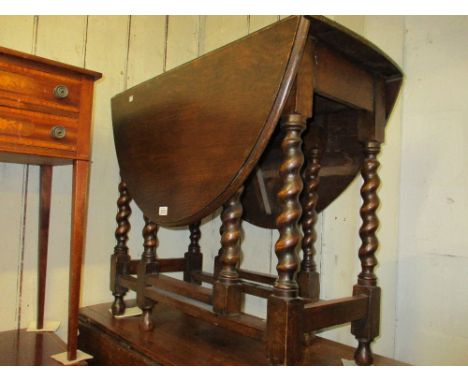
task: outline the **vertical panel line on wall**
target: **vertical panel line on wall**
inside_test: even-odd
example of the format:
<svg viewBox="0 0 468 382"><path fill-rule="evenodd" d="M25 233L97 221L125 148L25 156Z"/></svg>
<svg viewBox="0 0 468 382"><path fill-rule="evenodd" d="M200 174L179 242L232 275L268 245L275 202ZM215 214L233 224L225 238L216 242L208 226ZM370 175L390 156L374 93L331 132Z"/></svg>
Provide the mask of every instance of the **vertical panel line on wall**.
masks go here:
<svg viewBox="0 0 468 382"><path fill-rule="evenodd" d="M198 57L203 54L204 50L205 32L206 16L199 16L198 19L198 46L197 57Z"/></svg>
<svg viewBox="0 0 468 382"><path fill-rule="evenodd" d="M163 63L163 72L166 72L167 64L167 59L168 43L169 23L169 16L166 15L165 18L165 31L164 44Z"/></svg>
<svg viewBox="0 0 468 382"><path fill-rule="evenodd" d="M83 68L86 68L86 54L87 50L88 34L88 28L89 16L86 16L85 26L84 30L83 47Z"/></svg>
<svg viewBox="0 0 468 382"><path fill-rule="evenodd" d="M128 18L127 33L127 48L125 65L125 69L123 85L123 90L126 90L128 87L128 79L129 59L130 52L131 36L131 32L132 18L131 14Z"/></svg>

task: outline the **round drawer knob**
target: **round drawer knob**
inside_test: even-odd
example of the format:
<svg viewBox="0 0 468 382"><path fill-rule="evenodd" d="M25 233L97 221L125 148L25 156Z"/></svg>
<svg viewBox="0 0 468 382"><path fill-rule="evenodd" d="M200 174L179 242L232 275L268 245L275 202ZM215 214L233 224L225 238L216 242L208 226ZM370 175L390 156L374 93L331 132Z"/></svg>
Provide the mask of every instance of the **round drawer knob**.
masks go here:
<svg viewBox="0 0 468 382"><path fill-rule="evenodd" d="M59 99L63 99L67 97L68 97L69 91L67 86L65 85L57 85L54 89L53 93L56 98Z"/></svg>
<svg viewBox="0 0 468 382"><path fill-rule="evenodd" d="M58 139L63 139L66 135L66 129L64 126L56 125L57 126L53 126L50 133L53 138Z"/></svg>

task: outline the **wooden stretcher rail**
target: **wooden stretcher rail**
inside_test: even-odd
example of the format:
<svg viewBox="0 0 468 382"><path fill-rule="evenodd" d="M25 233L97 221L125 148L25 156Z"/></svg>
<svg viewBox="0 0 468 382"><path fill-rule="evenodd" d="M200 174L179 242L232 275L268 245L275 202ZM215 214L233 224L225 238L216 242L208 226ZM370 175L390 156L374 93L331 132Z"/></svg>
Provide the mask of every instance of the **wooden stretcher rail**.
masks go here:
<svg viewBox="0 0 468 382"><path fill-rule="evenodd" d="M151 286L173 293L181 294L188 297L207 304L212 304L212 290L195 284L187 283L183 281L179 280L160 274L155 274L147 276L147 281Z"/></svg>
<svg viewBox="0 0 468 382"><path fill-rule="evenodd" d="M252 295L263 298L268 298L272 294L272 290L271 286L260 285L243 280L241 280L241 288L242 292L247 294ZM216 278L212 274L205 272L193 272L192 274L195 280L201 282L205 282L210 284L214 284L216 282ZM258 278L254 276L250 278L257 280L261 279L268 280L262 277L270 277L269 275L265 275L258 273L259 277ZM247 274L252 275L256 275L252 272L239 271L239 274L245 275Z"/></svg>
<svg viewBox="0 0 468 382"><path fill-rule="evenodd" d="M303 320L305 332L310 332L332 326L350 322L361 319L366 317L368 308L368 297L364 295L356 296L325 301L321 301L313 303L309 303L304 306Z"/></svg>
<svg viewBox="0 0 468 382"><path fill-rule="evenodd" d="M238 270L239 278L242 279L264 284L271 285L275 282L276 278L275 276L270 275L262 273L242 270ZM209 283L213 284L216 280L213 274L205 272L199 272L197 271L192 273L194 278L200 281Z"/></svg>
<svg viewBox="0 0 468 382"><path fill-rule="evenodd" d="M137 285L137 278L133 276L129 275L120 275L119 278L119 284L123 287L131 290L136 291Z"/></svg>
<svg viewBox="0 0 468 382"><path fill-rule="evenodd" d="M185 258L168 258L166 259L157 259L157 267L158 271L163 273L178 272L183 272L185 269ZM131 260L128 266L128 272L132 275L137 273L137 265L141 260Z"/></svg>
<svg viewBox="0 0 468 382"><path fill-rule="evenodd" d="M258 272L249 271L240 269L239 271L238 269L239 277L242 279L248 280L261 283L272 285L276 281L277 277L278 276L275 276Z"/></svg>
<svg viewBox="0 0 468 382"><path fill-rule="evenodd" d="M195 317L200 318L213 324L246 336L263 340L266 326L265 321L259 318L245 314L234 316L222 316L215 314L212 310L212 306L171 292L148 286L145 290L145 296L154 301L164 303L180 310L185 313Z"/></svg>
<svg viewBox="0 0 468 382"><path fill-rule="evenodd" d="M263 298L269 298L273 291L273 289L271 286L268 286L260 285L244 281L242 281L242 292L247 294L252 295Z"/></svg>

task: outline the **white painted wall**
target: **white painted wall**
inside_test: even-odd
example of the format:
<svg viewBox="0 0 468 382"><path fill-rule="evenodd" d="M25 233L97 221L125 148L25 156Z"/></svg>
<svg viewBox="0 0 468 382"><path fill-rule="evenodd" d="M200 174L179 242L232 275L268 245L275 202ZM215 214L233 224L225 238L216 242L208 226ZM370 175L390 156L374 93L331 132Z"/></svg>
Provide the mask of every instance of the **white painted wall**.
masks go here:
<svg viewBox="0 0 468 382"><path fill-rule="evenodd" d="M456 17L405 17L406 34L404 66L407 78L403 98L403 115L401 173L400 235L398 277L398 297L396 335L396 353L399 358L418 364L459 364L468 365L468 242L467 227L468 205L466 201L468 186L468 44L468 16Z"/></svg>
<svg viewBox="0 0 468 382"><path fill-rule="evenodd" d="M406 75L403 102L399 101L387 128L386 142L380 157L382 177L379 239L382 244L378 252L379 265L376 270L383 290L381 334L373 346L376 352L405 361L421 364L467 363L468 345L467 334L468 298L465 283L468 268L463 231L467 227L462 196L468 179L465 169L463 122L466 122L467 54L466 50L467 18L366 16L337 16L332 18L371 40L403 67ZM118 170L113 144L109 98L125 89L278 20L284 16L64 16L0 16L0 45L103 72L104 76L96 85L93 124L93 162L91 178L87 240L81 305L88 305L112 300L109 288L109 257L115 244L114 239ZM26 326L35 314L37 249L38 169L33 166L0 164L0 205L7 206L0 215L3 249L0 285L4 301L0 306L0 331ZM358 178L342 196L319 217L318 261L321 274L322 298L349 296L358 272L360 182ZM66 321L71 181L71 168L64 167L54 170L46 318ZM273 248L278 233L244 224L243 268L274 273L276 264ZM204 268L210 271L219 247L219 213L203 222L201 243L204 254ZM164 257L180 256L186 249L188 234L186 230L161 229L159 254ZM132 228L129 245L134 259L141 254L142 215L133 203ZM354 345L356 340L349 334L349 325L322 333L327 337ZM265 317L265 300L250 297L246 302L246 311ZM65 339L66 324L58 332Z"/></svg>

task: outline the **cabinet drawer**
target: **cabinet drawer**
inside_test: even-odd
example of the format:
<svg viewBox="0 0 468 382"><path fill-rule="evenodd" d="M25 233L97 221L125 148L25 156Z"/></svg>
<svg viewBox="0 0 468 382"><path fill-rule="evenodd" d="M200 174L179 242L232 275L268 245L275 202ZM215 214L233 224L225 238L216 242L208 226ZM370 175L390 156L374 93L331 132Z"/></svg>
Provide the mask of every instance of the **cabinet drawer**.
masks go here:
<svg viewBox="0 0 468 382"><path fill-rule="evenodd" d="M78 127L78 122L76 119L42 113L33 112L8 108L0 106L0 143L14 147L20 145L26 147L39 147L49 149L63 150L72 152L76 151ZM58 138L52 136L52 129L57 126L60 126L59 130L65 130L65 136Z"/></svg>
<svg viewBox="0 0 468 382"><path fill-rule="evenodd" d="M80 79L39 70L31 67L14 65L14 63L5 60L0 62L0 105L23 110L32 110L45 113L61 115L73 118L77 118L79 114L81 85Z"/></svg>

